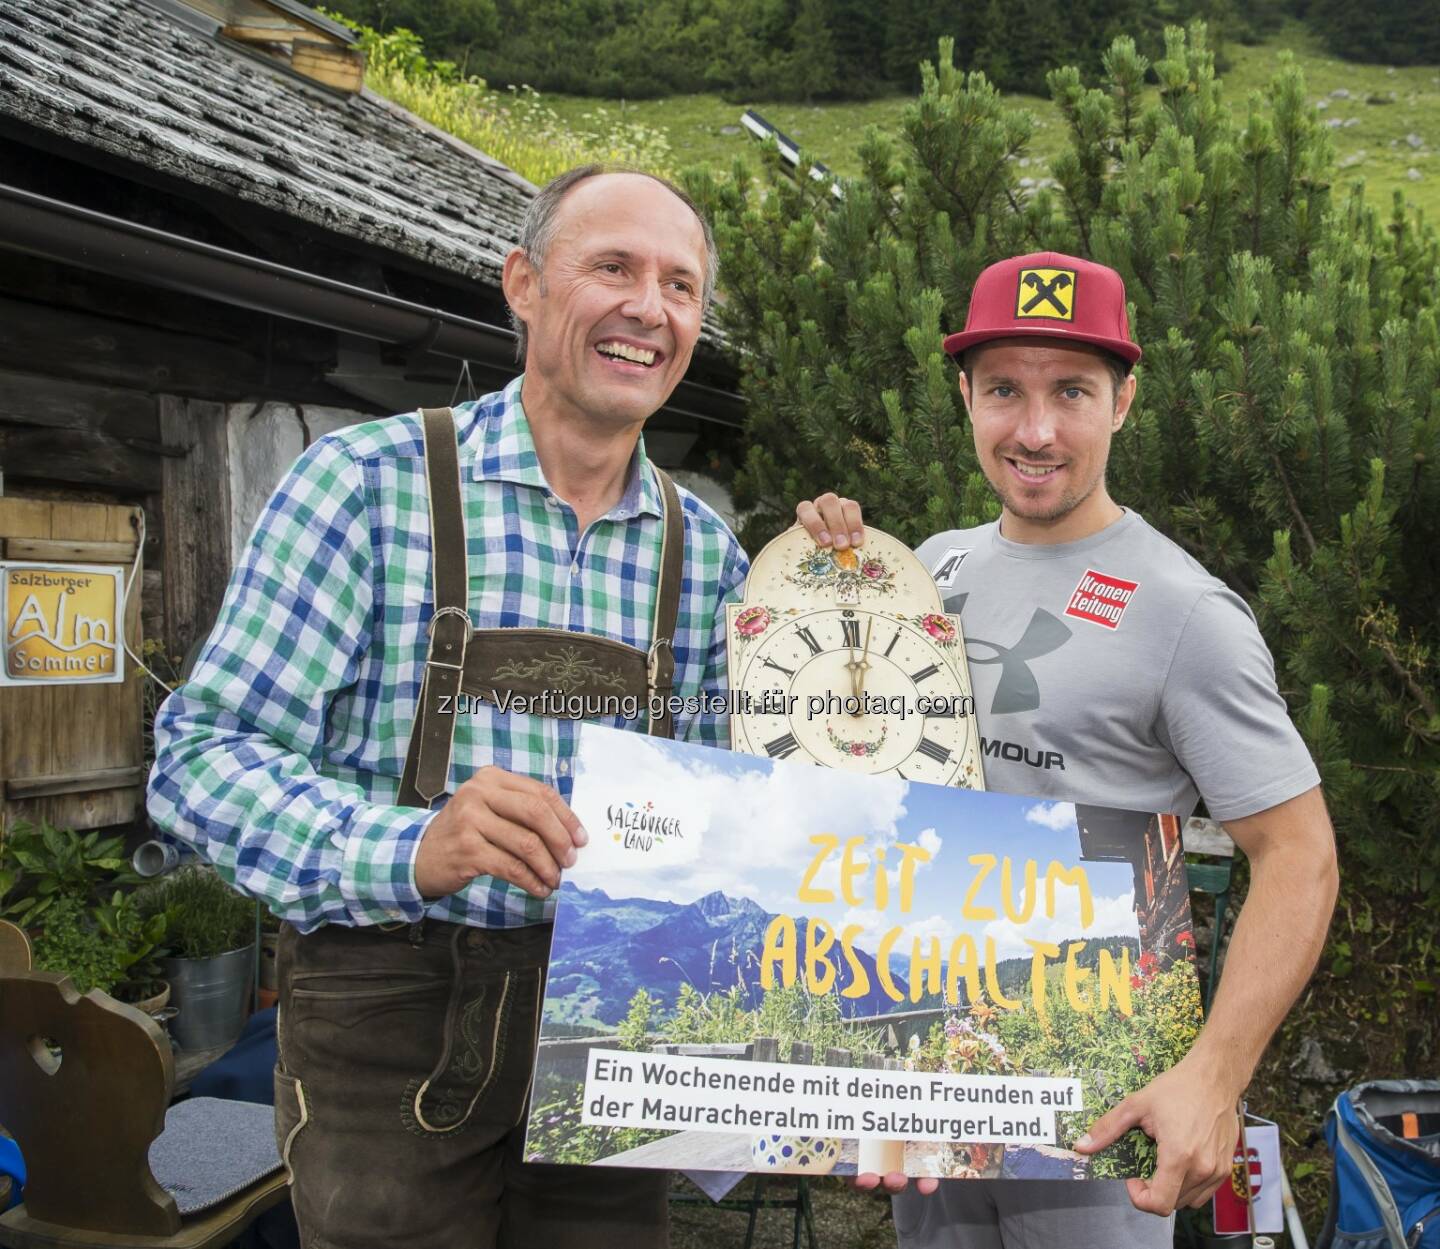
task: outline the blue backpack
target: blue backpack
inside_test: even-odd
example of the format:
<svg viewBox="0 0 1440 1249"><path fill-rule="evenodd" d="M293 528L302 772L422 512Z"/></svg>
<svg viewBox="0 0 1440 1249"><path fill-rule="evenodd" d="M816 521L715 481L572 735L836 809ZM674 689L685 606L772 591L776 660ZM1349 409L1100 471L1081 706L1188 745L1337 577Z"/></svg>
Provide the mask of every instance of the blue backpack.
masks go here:
<svg viewBox="0 0 1440 1249"><path fill-rule="evenodd" d="M1315 1249L1440 1249L1440 1080L1394 1080L1363 1083L1339 1095L1325 1121L1325 1134L1335 1160L1329 1212Z"/></svg>

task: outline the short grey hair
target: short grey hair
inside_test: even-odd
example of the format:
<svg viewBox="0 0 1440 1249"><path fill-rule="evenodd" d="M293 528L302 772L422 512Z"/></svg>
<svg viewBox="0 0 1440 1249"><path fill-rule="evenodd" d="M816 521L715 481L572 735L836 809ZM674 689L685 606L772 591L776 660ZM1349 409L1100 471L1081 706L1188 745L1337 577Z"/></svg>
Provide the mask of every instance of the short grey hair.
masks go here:
<svg viewBox="0 0 1440 1249"><path fill-rule="evenodd" d="M701 226L706 255L702 302L702 317L708 309L717 283L719 258L711 225L694 200L682 189L666 178L644 170L627 166L593 163L573 168L559 175L546 184L529 204L522 220L519 246L543 280L543 267L557 230L559 209L568 192L584 180L607 174L631 174L647 178L663 187L690 209ZM509 316L516 335L516 358L523 366L528 345L527 327L511 308Z"/></svg>

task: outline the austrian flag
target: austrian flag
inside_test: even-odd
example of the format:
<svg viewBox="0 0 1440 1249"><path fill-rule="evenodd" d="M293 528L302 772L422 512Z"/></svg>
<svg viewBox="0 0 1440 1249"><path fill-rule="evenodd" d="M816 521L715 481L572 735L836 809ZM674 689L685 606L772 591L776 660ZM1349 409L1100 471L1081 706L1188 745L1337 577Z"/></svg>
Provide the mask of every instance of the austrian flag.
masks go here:
<svg viewBox="0 0 1440 1249"><path fill-rule="evenodd" d="M1065 610L1066 615L1090 621L1112 630L1118 628L1125 610L1138 588L1137 582L1127 580L1087 570L1072 594Z"/></svg>

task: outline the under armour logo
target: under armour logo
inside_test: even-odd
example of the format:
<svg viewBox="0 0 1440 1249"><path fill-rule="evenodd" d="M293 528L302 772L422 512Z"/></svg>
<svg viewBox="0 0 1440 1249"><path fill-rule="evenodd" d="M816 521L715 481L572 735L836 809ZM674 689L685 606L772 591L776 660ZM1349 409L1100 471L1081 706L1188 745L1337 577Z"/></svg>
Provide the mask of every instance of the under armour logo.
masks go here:
<svg viewBox="0 0 1440 1249"><path fill-rule="evenodd" d="M1073 316L1076 276L1073 270L1035 268L1021 271L1017 296L1016 318L1039 317L1050 319L1072 320Z"/></svg>
<svg viewBox="0 0 1440 1249"><path fill-rule="evenodd" d="M969 662L976 665L1000 664L1002 669L990 709L991 714L1003 714L1035 710L1040 706L1040 691L1029 662L1057 650L1072 636L1072 630L1058 618L1044 609L1036 609L1020 640L1012 648L973 637L966 637L966 646ZM976 656L972 647L988 647L994 653L987 657Z"/></svg>

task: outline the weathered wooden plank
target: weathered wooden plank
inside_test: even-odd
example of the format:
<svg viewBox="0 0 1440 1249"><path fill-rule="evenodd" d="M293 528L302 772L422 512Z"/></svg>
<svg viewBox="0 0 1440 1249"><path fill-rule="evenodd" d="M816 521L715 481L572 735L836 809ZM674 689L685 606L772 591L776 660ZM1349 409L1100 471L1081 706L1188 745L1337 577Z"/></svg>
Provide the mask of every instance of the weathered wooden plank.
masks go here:
<svg viewBox="0 0 1440 1249"><path fill-rule="evenodd" d="M52 720L53 691L48 688L0 688L0 777L18 777L53 773L53 744L49 730ZM7 497L0 499L0 533L7 535L50 538L53 503ZM0 823L6 823L16 810L0 806Z"/></svg>
<svg viewBox="0 0 1440 1249"><path fill-rule="evenodd" d="M143 752L141 729L141 675L128 656L123 660L126 676L124 685L95 685L56 689L53 707L57 745L55 774L123 767L139 769ZM133 820L140 804L144 776L139 774L133 787L58 795L44 800L51 822L78 827L96 827ZM134 543L139 531L131 524L137 509L57 502L52 513L52 538ZM125 637L130 648L138 653L141 647L138 594L133 596L125 614Z"/></svg>
<svg viewBox="0 0 1440 1249"><path fill-rule="evenodd" d="M238 400L261 389L303 402L322 387L313 366L295 366L283 358L267 363L261 350L252 352L196 334L179 333L17 300L0 298L0 368L50 374L65 379L113 384L137 390Z"/></svg>
<svg viewBox="0 0 1440 1249"><path fill-rule="evenodd" d="M93 770L60 776L40 776L16 779L7 779L0 783L3 788L3 796L8 802L66 794L102 791L144 784L146 771L140 766Z"/></svg>
<svg viewBox="0 0 1440 1249"><path fill-rule="evenodd" d="M130 661L125 662L126 680L119 684L0 689L0 773L6 797L0 817L39 820L83 829L132 821L139 807L144 781L141 727L142 675ZM0 537L134 548L138 533L133 524L138 509L91 503L47 502L0 498ZM139 650L141 642L140 594L132 593L125 614L126 637L132 649ZM85 774L96 775L100 785L55 790L55 780ZM129 783L115 785L115 772L124 771Z"/></svg>
<svg viewBox="0 0 1440 1249"><path fill-rule="evenodd" d="M17 426L0 424L0 461L11 484L28 479L98 485L129 492L155 492L162 487L161 457L136 449L107 434L93 430Z"/></svg>
<svg viewBox="0 0 1440 1249"><path fill-rule="evenodd" d="M0 520L5 534L20 537L49 538L50 526L52 504L48 501L7 495L0 502Z"/></svg>
<svg viewBox="0 0 1440 1249"><path fill-rule="evenodd" d="M0 555L7 559L81 563L118 563L128 566L135 558L136 542L84 542L61 539L18 538L0 538Z"/></svg>
<svg viewBox="0 0 1440 1249"><path fill-rule="evenodd" d="M230 571L230 502L227 439L223 405L165 395L160 397L161 438L168 444L189 449L185 459L167 459L163 466L163 484L165 646L170 655L183 655L197 638L207 635L218 613Z"/></svg>
<svg viewBox="0 0 1440 1249"><path fill-rule="evenodd" d="M94 429L119 439L134 439L158 442L158 415L154 395L115 386L96 386L27 372L0 370L0 422L67 429Z"/></svg>
<svg viewBox="0 0 1440 1249"><path fill-rule="evenodd" d="M298 73L332 88L349 93L357 93L364 84L364 60L362 55L352 49L333 47L297 38L292 45L291 66Z"/></svg>
<svg viewBox="0 0 1440 1249"><path fill-rule="evenodd" d="M145 569L141 575L140 589L141 605L142 633L145 638L164 638L164 607L162 575L158 569Z"/></svg>
<svg viewBox="0 0 1440 1249"><path fill-rule="evenodd" d="M139 324L190 335L201 325L207 338L229 343L260 341L255 328L264 324L261 314L196 296L158 290L152 284L124 279L38 257L10 253L0 271L0 296L73 311L118 322ZM32 367L22 363L16 368Z"/></svg>

